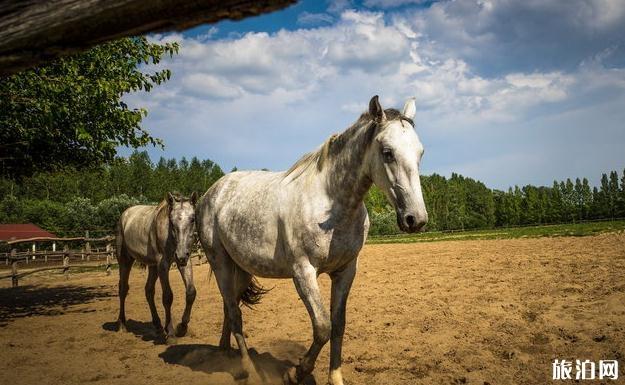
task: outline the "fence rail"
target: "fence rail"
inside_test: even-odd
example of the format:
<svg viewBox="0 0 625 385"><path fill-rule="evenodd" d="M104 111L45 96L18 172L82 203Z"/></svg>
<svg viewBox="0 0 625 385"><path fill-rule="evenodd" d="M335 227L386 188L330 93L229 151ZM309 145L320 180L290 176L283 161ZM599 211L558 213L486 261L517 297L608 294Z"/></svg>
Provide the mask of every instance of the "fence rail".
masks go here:
<svg viewBox="0 0 625 385"><path fill-rule="evenodd" d="M69 270L72 268L94 268L105 267L107 275L110 275L112 265L116 264L114 254L113 244L115 238L111 236L96 238L90 238L87 233L85 237L58 238L44 237L14 240L11 240L4 243L13 247L9 253L0 253L0 260L4 259L6 265L11 264L11 274L0 275L0 280L11 278L13 287L19 286L19 279L35 273L52 270L62 270L66 277L69 278ZM58 262L62 261L62 265L41 267L19 272L18 267L19 263L27 264L40 262L42 257L45 264L51 261ZM43 242L53 242L53 250L37 250L36 245ZM32 250L24 251L18 251L16 248L18 244L33 244ZM105 258L105 263L84 263L85 259L90 262L92 257ZM78 242L85 243L81 249L69 249L68 243L75 243ZM105 243L104 247L92 249L91 243ZM59 251L55 250L57 242L64 244L63 250ZM76 261L80 258L81 263L71 263L72 260Z"/></svg>
<svg viewBox="0 0 625 385"><path fill-rule="evenodd" d="M0 275L0 280L11 278L13 287L17 287L21 278L36 273L54 270L63 270L64 277L69 278L69 270L73 268L105 268L107 276L111 274L112 266L117 265L114 246L116 237L110 236L98 238L90 238L87 231L86 237L50 238L32 238L0 242L13 247L10 252L0 253L0 261L5 260L6 265L12 265L10 274ZM50 262L61 262L61 265L35 267L19 271L18 266L31 265L39 263L46 264ZM198 259L201 264L203 254L196 243L191 254L192 259ZM36 243L53 242L53 250L37 250ZM18 251L16 247L20 244L33 244L33 248L26 251ZM79 249L70 249L68 243L76 244L77 241L85 244ZM59 251L54 249L57 243L64 244L63 250ZM92 243L100 243L102 247L92 247Z"/></svg>

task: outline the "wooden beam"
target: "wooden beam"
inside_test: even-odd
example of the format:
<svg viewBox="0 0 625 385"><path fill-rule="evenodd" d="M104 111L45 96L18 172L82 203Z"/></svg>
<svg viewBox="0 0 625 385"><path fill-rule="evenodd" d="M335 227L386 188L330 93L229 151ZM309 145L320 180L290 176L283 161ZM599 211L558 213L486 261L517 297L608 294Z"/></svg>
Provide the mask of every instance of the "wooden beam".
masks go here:
<svg viewBox="0 0 625 385"><path fill-rule="evenodd" d="M38 242L48 241L55 242L83 241L92 242L107 242L112 240L115 238L112 236L105 236L107 237L96 238L74 237L65 238L49 237L37 237L25 239L17 239L6 241L6 244L11 245L23 243Z"/></svg>
<svg viewBox="0 0 625 385"><path fill-rule="evenodd" d="M205 23L213 23L225 19L236 20L277 10L292 4L297 0L151 0L16 0L0 2L0 76L7 75L59 56L74 53L100 43L118 38L172 30L182 30Z"/></svg>

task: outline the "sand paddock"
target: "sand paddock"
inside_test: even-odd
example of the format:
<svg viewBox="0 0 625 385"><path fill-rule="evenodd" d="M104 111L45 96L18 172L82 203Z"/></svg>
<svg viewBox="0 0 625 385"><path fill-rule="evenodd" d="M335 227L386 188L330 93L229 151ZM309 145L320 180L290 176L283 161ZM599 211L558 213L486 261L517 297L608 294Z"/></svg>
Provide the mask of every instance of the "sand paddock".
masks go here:
<svg viewBox="0 0 625 385"><path fill-rule="evenodd" d="M347 384L551 384L551 364L554 359L619 359L621 379L625 378L625 234L612 233L592 237L440 242L365 246L360 258L359 270L348 304L343 371ZM244 384L246 379L240 379L238 360L217 350L222 320L222 306L214 278L209 281L207 266L194 266L198 294L188 336L178 339L176 345L163 345L154 339L143 288L147 272L133 268L127 302L128 334L112 331L118 310L116 269L108 278L101 272L71 274L68 281L58 274L32 276L21 281L18 289L7 288L11 280L0 281L0 369L3 384ZM244 327L255 363L269 383L280 383L281 371L299 359L313 337L308 316L290 280L260 280L273 289L255 310L244 309ZM172 271L175 319L179 320L183 305L183 286L177 271ZM326 382L329 348L323 349L309 384ZM329 298L329 279L325 276L319 277L325 297ZM157 302L161 315L160 288L157 284Z"/></svg>

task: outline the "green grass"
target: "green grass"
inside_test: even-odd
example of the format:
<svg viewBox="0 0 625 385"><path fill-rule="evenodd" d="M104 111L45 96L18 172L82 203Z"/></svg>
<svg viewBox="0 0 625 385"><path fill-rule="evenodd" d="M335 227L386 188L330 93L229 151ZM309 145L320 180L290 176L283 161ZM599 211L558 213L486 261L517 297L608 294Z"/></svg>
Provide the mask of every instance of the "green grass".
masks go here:
<svg viewBox="0 0 625 385"><path fill-rule="evenodd" d="M413 234L402 234L386 236L369 236L367 243L372 244L425 242L455 240L509 239L516 238L529 238L550 237L573 236L588 236L602 233L611 232L625 231L625 220L590 222L522 227L459 231L434 232L428 232Z"/></svg>

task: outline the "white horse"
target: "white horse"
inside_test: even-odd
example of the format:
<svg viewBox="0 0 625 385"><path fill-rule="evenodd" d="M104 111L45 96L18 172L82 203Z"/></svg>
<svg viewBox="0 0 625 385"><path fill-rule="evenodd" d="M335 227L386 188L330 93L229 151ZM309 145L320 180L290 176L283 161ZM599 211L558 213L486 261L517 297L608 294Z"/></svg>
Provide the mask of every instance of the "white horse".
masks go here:
<svg viewBox="0 0 625 385"><path fill-rule="evenodd" d="M230 333L234 335L241 354L242 366L253 383L261 380L250 358L242 329L242 319L239 303L250 304L258 302L263 291L253 277L291 278L311 317L313 328L313 342L298 366L290 368L284 375L285 382L299 383L312 372L318 354L327 341L331 340L329 384L342 385L341 354L345 322L346 301L356 272L358 255L366 239L369 226L368 216L363 200L373 182L381 189L395 208L399 227L406 232L418 232L426 223L428 218L421 190L419 166L424 149L413 127L415 108L414 98L407 101L402 112L392 109L383 110L376 95L369 103L369 112L361 115L357 122L340 135L333 135L316 151L304 156L286 172L235 172L222 177L199 200L196 209L198 235L215 275L224 303L224 319L220 347L230 349ZM327 272L332 279L330 315L324 307L316 276Z"/></svg>

